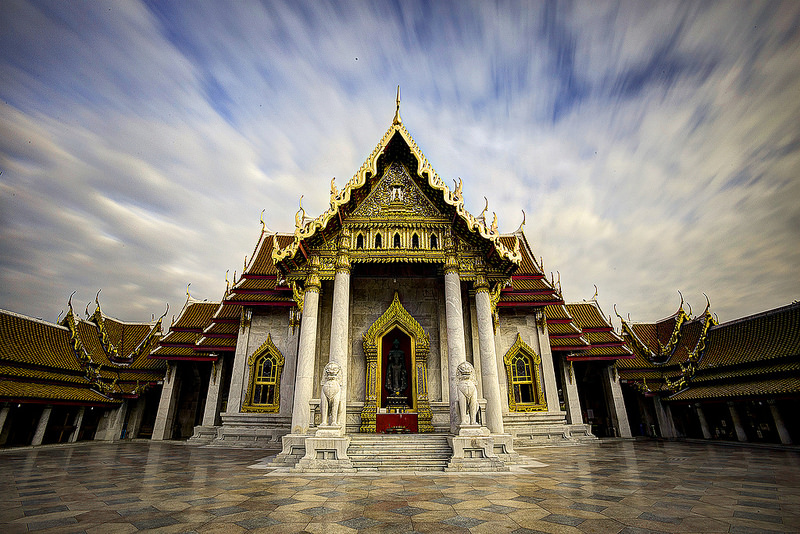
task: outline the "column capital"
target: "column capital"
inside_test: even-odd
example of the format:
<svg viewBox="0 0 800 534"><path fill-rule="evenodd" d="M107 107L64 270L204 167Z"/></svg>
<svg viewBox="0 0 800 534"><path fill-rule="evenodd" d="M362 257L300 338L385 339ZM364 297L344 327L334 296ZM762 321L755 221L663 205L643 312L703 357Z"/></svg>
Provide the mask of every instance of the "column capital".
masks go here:
<svg viewBox="0 0 800 534"><path fill-rule="evenodd" d="M489 285L488 281L484 272L479 272L476 277L474 284L476 294L479 293L489 293Z"/></svg>
<svg viewBox="0 0 800 534"><path fill-rule="evenodd" d="M459 266L458 257L454 252L447 254L444 266L444 274L459 274Z"/></svg>
<svg viewBox="0 0 800 534"><path fill-rule="evenodd" d="M304 292L314 292L319 293L321 288L321 281L319 275L319 269L320 261L318 256L315 255L310 257L309 262L308 274L306 280Z"/></svg>

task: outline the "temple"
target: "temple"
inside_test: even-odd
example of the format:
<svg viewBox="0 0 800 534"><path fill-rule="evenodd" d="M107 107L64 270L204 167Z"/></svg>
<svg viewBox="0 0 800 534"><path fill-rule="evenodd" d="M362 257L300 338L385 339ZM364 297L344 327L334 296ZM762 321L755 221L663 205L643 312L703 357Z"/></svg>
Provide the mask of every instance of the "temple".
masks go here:
<svg viewBox="0 0 800 534"><path fill-rule="evenodd" d="M312 217L299 205L293 232L272 232L264 224L240 275L234 275L217 301L201 301L189 297L164 335L160 319L150 324L122 323L97 312L80 320L70 306L66 318L56 325L2 311L0 443L17 444L140 437L162 440L180 439L203 446L281 448L272 465L305 472L386 469L503 471L519 460L514 447L587 442L602 437L697 437L790 443L799 430L780 415L797 408L800 386L800 305L796 304L719 326L708 308L697 319L683 309L656 324L623 321L618 333L596 299L565 303L559 279L549 278L524 234L525 217L516 232L500 233L497 215L485 208L476 217L465 209L460 179L450 188L434 170L402 122L399 98L392 124L364 163L340 189L332 179L328 209ZM86 410L99 412L109 422L86 425ZM56 405L61 425L53 426L49 412ZM747 414L729 402L747 398ZM35 420L24 433L13 420ZM39 410L24 416L25 405Z"/></svg>

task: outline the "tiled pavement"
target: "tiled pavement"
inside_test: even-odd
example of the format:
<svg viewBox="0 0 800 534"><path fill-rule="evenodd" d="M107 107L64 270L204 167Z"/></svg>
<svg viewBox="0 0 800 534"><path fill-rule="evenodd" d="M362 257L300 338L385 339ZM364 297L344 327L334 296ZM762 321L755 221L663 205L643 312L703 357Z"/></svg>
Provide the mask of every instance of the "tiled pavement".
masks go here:
<svg viewBox="0 0 800 534"><path fill-rule="evenodd" d="M161 532L373 532L576 533L728 532L733 533L800 532L800 453L710 444L614 441L579 446L526 449L519 452L542 463L513 474L469 475L370 474L361 476L271 476L266 470L252 469L267 453L263 451L199 448L173 443L87 443L0 452L0 531L4 534L27 531L121 533L152 529Z"/></svg>

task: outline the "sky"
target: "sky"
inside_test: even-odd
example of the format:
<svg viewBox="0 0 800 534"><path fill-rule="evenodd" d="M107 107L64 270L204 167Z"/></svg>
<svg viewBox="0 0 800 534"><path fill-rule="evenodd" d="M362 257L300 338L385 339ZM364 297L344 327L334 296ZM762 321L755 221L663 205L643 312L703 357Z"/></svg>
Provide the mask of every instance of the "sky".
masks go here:
<svg viewBox="0 0 800 534"><path fill-rule="evenodd" d="M220 300L227 271L240 273L261 232L260 215L270 230L292 232L300 194L307 214L315 216L327 209L331 177L341 187L351 178L392 123L397 85L401 85L403 122L443 180L462 178L466 209L480 214L486 197L503 233L516 230L526 213L525 236L548 272L559 272L565 301L597 298L606 315L616 308L636 321L652 321L671 315L680 303L679 290L698 315L704 310L706 292L721 322L791 303L800 297L800 5L796 2L376 2L340 1L31 2L0 1L0 308L55 322L75 290L75 311L93 310L97 290L105 313L124 320L147 321L170 305L170 315L179 313L188 292L196 299Z"/></svg>

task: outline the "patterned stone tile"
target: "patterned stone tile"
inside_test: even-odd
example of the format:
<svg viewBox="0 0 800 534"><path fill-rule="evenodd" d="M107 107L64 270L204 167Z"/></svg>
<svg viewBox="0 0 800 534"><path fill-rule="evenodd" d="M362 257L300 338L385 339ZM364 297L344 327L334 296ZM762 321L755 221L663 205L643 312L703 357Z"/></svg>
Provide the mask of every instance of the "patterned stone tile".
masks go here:
<svg viewBox="0 0 800 534"><path fill-rule="evenodd" d="M459 515L442 521L440 522L453 526L469 529L478 525L485 522L483 520L466 517Z"/></svg>

